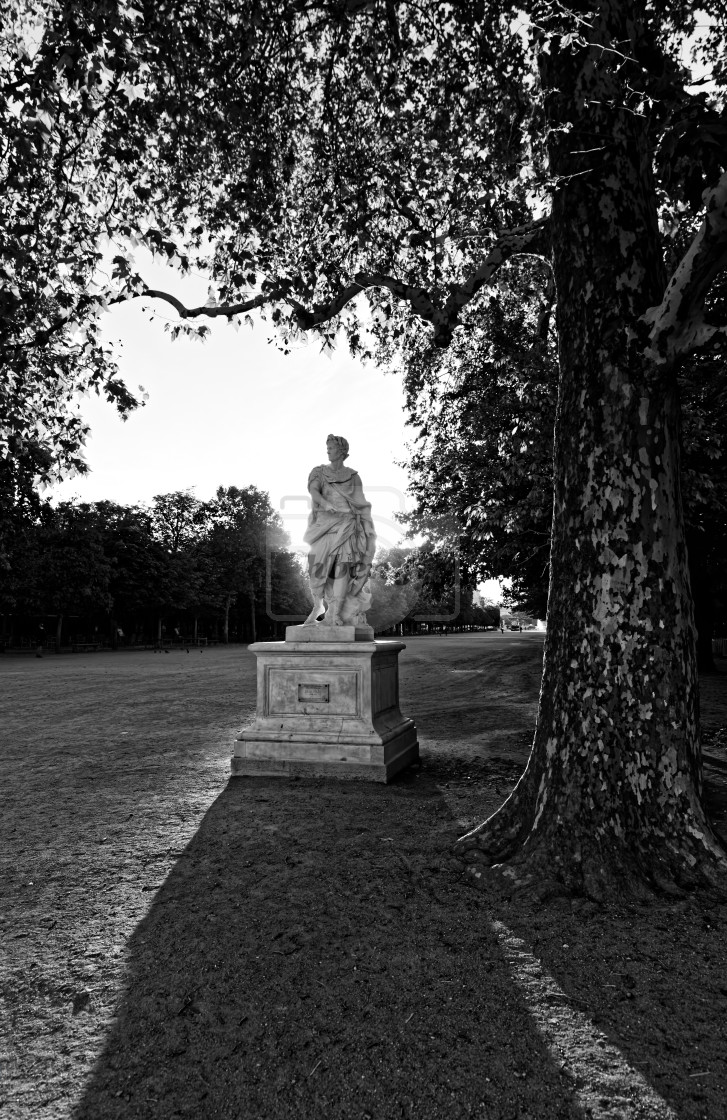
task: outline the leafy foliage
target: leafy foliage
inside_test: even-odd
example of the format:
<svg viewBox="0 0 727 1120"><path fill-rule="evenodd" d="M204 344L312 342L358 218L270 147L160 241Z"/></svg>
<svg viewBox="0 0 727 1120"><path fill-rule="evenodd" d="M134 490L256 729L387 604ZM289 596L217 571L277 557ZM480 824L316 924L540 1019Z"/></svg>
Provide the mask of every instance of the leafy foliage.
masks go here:
<svg viewBox="0 0 727 1120"><path fill-rule="evenodd" d="M455 534L465 564L475 581L504 576L513 579L513 597L520 607L544 619L546 613L552 493L552 457L557 381L555 342L548 330L549 308L536 294L539 269L529 265L513 265L500 277L500 285L474 323L468 323L468 336L455 338L447 352L425 344L410 354L406 367L408 423L418 431L408 466L416 508L407 518L410 533L447 541Z"/></svg>
<svg viewBox="0 0 727 1120"><path fill-rule="evenodd" d="M544 343L536 331L541 306L523 306L519 298L529 292L520 270L510 269L502 279L500 290L464 347L457 340L445 353L426 345L412 356L406 370L408 421L418 432L408 466L417 507L407 518L411 534L425 534L444 543L452 537L451 522L459 526L458 543L465 562L478 580L501 576L513 578L511 598L516 608L544 619L547 607L552 506L552 461L557 382L557 365L553 338ZM713 625L721 631L726 623L727 588L722 573L727 537L727 431L722 359L703 355L684 364L680 381L682 405L682 486L689 543L690 570L700 632L706 635L703 664L707 666Z"/></svg>
<svg viewBox="0 0 727 1120"><path fill-rule="evenodd" d="M266 563L266 552L270 536L274 534L276 544L282 543L283 536L278 517L271 507L268 495L250 486L244 489L219 487L215 497L204 509L205 535L199 557L204 576L204 595L207 602L223 609L226 627L230 608L241 596L254 602L256 598L264 598Z"/></svg>
<svg viewBox="0 0 727 1120"><path fill-rule="evenodd" d="M204 617L210 623L221 618L226 638L230 609L241 602L252 619L264 613L268 548L272 550L271 573L278 600L290 609L303 611L308 600L302 573L294 556L286 550L287 540L264 492L252 487L219 489L214 499L202 503L187 491L158 495L150 508L105 502L44 506L39 517L14 535L1 606L27 626L30 616L71 614L81 619L80 625L100 624L104 638L123 621L125 627L156 635L161 617L186 618Z"/></svg>
<svg viewBox="0 0 727 1120"><path fill-rule="evenodd" d="M371 574L374 591L374 603L370 617L375 628L389 627L407 618L420 622L457 626L470 624L489 625L486 617L473 606L474 581L471 574L462 570L457 541L435 543L428 541L418 546L392 548L378 551Z"/></svg>
<svg viewBox="0 0 727 1120"><path fill-rule="evenodd" d="M88 614L108 609L112 601L110 596L111 564L104 550L104 541L92 509L85 505L77 507L65 502L56 510L46 508L33 536L27 540L23 558L26 566L18 581L22 598L33 612L51 613L57 617L56 644L60 647L63 616L72 613Z"/></svg>
<svg viewBox="0 0 727 1120"><path fill-rule="evenodd" d="M267 0L69 1L61 5L1 0L0 107L3 122L0 264L2 270L3 456L8 464L3 485L16 501L34 480L85 468L81 450L86 429L74 406L80 392L101 391L124 414L141 400L120 379L99 331L100 314L115 300L157 295L169 300L182 314L174 331L206 332L191 319L240 315L264 307L284 339L302 328L318 328L326 345L343 325L353 349L390 355L421 347L422 321L433 324L435 341L445 344L482 318L494 269L481 269L503 234L541 214L554 184L547 166L545 97L536 62L552 42L593 53L595 67L608 56L587 45L582 17L548 3L392 4L387 1L283 4ZM620 61L632 111L646 115L653 142L664 219L673 233L687 225L724 167L724 17L720 6L708 0L701 35L693 11L681 3L644 4L633 56ZM205 268L212 279L205 306L188 310L170 293L150 293L135 265L134 250L141 243L179 268ZM692 49L712 83L696 94L678 52L693 32ZM370 311L357 318L349 301L366 291ZM473 299L477 314L461 317Z"/></svg>
<svg viewBox="0 0 727 1120"><path fill-rule="evenodd" d="M139 402L117 376L114 359L100 336L99 315L107 307L108 291L101 272L110 238L135 235L142 210L133 185L147 151L146 144L129 149L123 141L137 60L133 48L134 28L139 15L129 3L51 4L5 0L0 5L0 271L0 361L4 373L0 385L0 458L4 462L3 492L17 502L26 497L34 479L47 481L68 471L85 471L82 447L87 429L76 408L79 395L91 389L105 395L124 415Z"/></svg>

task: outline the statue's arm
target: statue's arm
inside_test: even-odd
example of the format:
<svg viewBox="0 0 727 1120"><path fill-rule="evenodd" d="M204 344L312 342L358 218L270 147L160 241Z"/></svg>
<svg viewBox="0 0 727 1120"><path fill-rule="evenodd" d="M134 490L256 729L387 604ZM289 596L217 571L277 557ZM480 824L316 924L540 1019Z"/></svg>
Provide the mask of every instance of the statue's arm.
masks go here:
<svg viewBox="0 0 727 1120"><path fill-rule="evenodd" d="M311 497L313 513L319 511L328 511L334 509L322 494L322 480L314 470L309 477L308 488Z"/></svg>
<svg viewBox="0 0 727 1120"><path fill-rule="evenodd" d="M367 536L372 535L374 543L371 548L375 549L375 537L373 533L373 523L370 511L370 507L365 496L361 479L357 472L353 477L353 500L355 505L360 508L365 505L369 506L369 510L368 514L364 515L370 526L367 530Z"/></svg>
<svg viewBox="0 0 727 1120"><path fill-rule="evenodd" d="M363 489L362 480L357 472L354 472L352 479L353 483L353 499L356 505L360 507L361 505L368 504Z"/></svg>
<svg viewBox="0 0 727 1120"><path fill-rule="evenodd" d="M314 511L318 509L322 508L322 496L320 484L316 479L312 479L309 484L308 488L312 502L312 507Z"/></svg>

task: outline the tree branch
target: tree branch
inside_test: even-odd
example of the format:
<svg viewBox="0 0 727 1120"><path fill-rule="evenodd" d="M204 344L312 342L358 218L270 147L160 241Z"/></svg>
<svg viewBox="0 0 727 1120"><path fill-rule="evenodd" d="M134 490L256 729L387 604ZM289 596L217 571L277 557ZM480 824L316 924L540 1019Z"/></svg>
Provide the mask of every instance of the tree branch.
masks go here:
<svg viewBox="0 0 727 1120"><path fill-rule="evenodd" d="M484 261L464 284L453 288L444 310L450 325L450 334L457 324L459 315L464 306L487 284L502 265L511 257L518 255L533 255L550 259L550 220L548 216L503 233Z"/></svg>
<svg viewBox="0 0 727 1120"><path fill-rule="evenodd" d="M425 288L407 284L395 278L379 273L357 273L352 284L345 289L330 303L305 314L298 313L299 323L304 330L321 324L340 312L345 304L362 290L371 287L383 287L410 304L415 314L433 325L435 345L446 347L450 342L462 310L491 279L500 267L512 256L524 254L550 257L549 218L543 218L504 233L478 268L464 283L453 287L443 308L435 302Z"/></svg>
<svg viewBox="0 0 727 1120"><path fill-rule="evenodd" d="M676 357L687 353L706 342L716 334L725 332L725 328L709 324L704 317L704 302L715 277L727 267L727 171L707 197L705 218L690 247L682 259L668 284L661 305L648 309L643 318L645 322L652 324L650 335L650 358L663 365Z"/></svg>
<svg viewBox="0 0 727 1120"><path fill-rule="evenodd" d="M155 289L143 288L137 292L129 293L115 298L109 303L123 302L130 298L138 298L161 299L173 306L182 319L198 318L202 316L213 318L221 316L230 317L250 311L274 301L279 298L286 298L290 302L290 297L283 297L282 293L274 291L260 294L248 300L232 304L207 304L189 308L176 297L165 291Z"/></svg>
<svg viewBox="0 0 727 1120"><path fill-rule="evenodd" d="M291 296L288 285L278 285L245 301L229 304L206 304L189 308L180 299L165 291L143 287L138 290L119 295L108 302L114 303L133 298L161 299L173 306L181 319L231 317L274 302L284 302L293 308L298 326L303 330L313 329L335 318L352 299L368 288L386 288L399 299L409 304L416 315L434 326L434 343L445 348L450 342L462 310L510 257L521 254L549 256L549 219L543 218L504 233L478 268L463 284L452 287L448 299L443 307L435 301L425 288L409 284L397 278L378 272L360 272L331 300L309 309Z"/></svg>

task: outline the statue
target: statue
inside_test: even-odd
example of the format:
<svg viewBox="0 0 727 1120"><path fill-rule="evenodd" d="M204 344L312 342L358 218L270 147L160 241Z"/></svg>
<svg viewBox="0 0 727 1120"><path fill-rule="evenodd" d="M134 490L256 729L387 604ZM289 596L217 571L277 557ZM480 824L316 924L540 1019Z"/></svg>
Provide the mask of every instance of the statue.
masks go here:
<svg viewBox="0 0 727 1120"><path fill-rule="evenodd" d="M329 435L327 439L327 452L330 464L314 467L309 476L308 487L313 503L304 539L310 548L308 559L310 587L314 602L313 609L303 625L315 625L325 610L321 626L366 625L365 613L371 603L369 577L376 541L370 505L365 498L360 477L356 471L343 465L350 448L344 437Z"/></svg>

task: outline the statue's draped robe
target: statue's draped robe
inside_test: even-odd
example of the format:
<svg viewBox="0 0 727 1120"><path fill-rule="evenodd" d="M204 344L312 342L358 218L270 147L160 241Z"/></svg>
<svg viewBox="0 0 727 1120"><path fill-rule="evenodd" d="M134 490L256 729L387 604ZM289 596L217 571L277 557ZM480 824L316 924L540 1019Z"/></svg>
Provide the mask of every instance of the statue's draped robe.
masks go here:
<svg viewBox="0 0 727 1120"><path fill-rule="evenodd" d="M334 563L348 566L349 578L354 579L363 574L365 565L370 563L373 555L375 536L370 504L365 499L360 476L353 469L345 469L337 474L326 464L314 468L309 475L308 488L314 480L318 482L324 502L333 507L333 511L313 510L309 518L304 540L309 546L309 570L312 579L319 583L323 582L331 575Z"/></svg>

